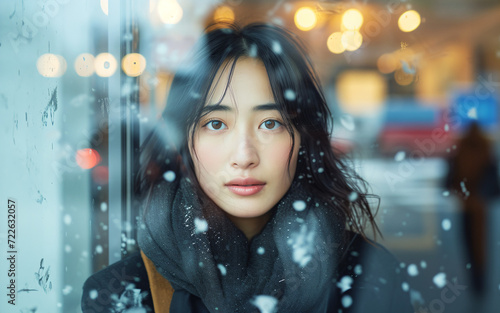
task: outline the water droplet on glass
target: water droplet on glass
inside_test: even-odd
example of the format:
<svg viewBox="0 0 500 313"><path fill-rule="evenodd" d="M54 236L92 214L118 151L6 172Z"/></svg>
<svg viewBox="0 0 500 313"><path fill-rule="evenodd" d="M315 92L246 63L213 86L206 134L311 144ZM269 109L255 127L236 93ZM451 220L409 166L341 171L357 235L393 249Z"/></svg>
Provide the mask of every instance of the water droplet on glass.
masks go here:
<svg viewBox="0 0 500 313"><path fill-rule="evenodd" d="M282 48L279 42L275 41L273 41L272 44L272 48L273 52L277 54L281 54L282 52Z"/></svg>
<svg viewBox="0 0 500 313"><path fill-rule="evenodd" d="M450 192L448 191L444 191L442 194L443 196L448 197L450 194Z"/></svg>
<svg viewBox="0 0 500 313"><path fill-rule="evenodd" d="M409 284L407 282L403 282L402 285L403 292L404 291L406 292L409 291Z"/></svg>
<svg viewBox="0 0 500 313"><path fill-rule="evenodd" d="M436 274L433 278L433 281L435 285L439 288L443 288L446 284L446 274L441 272L441 273Z"/></svg>
<svg viewBox="0 0 500 313"><path fill-rule="evenodd" d="M350 289L353 282L353 279L349 276L343 276L339 282L337 283L337 287L340 288L342 293Z"/></svg>
<svg viewBox="0 0 500 313"><path fill-rule="evenodd" d="M306 203L304 201L300 200L295 200L293 204L293 208L297 211L303 211L306 207Z"/></svg>
<svg viewBox="0 0 500 313"><path fill-rule="evenodd" d="M414 264L410 264L407 269L408 274L411 276L417 276L419 273L417 266Z"/></svg>
<svg viewBox="0 0 500 313"><path fill-rule="evenodd" d="M195 227L195 233L197 234L205 232L208 230L208 224L206 220L198 218L196 218L194 219Z"/></svg>
<svg viewBox="0 0 500 313"><path fill-rule="evenodd" d="M359 264L354 267L354 271L356 275L361 275L362 273L362 266Z"/></svg>
<svg viewBox="0 0 500 313"><path fill-rule="evenodd" d="M103 251L103 247L101 245L97 245L95 249L95 251L97 254L101 254Z"/></svg>
<svg viewBox="0 0 500 313"><path fill-rule="evenodd" d="M89 295L90 299L94 299L93 300L97 298L98 296L98 291L95 289L93 289L89 291Z"/></svg>
<svg viewBox="0 0 500 313"><path fill-rule="evenodd" d="M312 260L312 254L314 250L314 245L315 231L308 229L307 225L301 225L300 231L291 234L290 239L286 242L292 247L293 251L293 259L297 264L303 268Z"/></svg>
<svg viewBox="0 0 500 313"><path fill-rule="evenodd" d="M218 264L217 266L219 270L220 271L222 276L225 276L227 274L227 270L225 266L221 264Z"/></svg>
<svg viewBox="0 0 500 313"><path fill-rule="evenodd" d="M273 313L277 312L277 308L278 300L274 297L267 295L257 295L250 301L252 305L256 306L259 309L260 313Z"/></svg>
<svg viewBox="0 0 500 313"><path fill-rule="evenodd" d="M294 91L290 89L286 89L284 93L284 97L289 101L294 101L296 99L296 95Z"/></svg>
<svg viewBox="0 0 500 313"><path fill-rule="evenodd" d="M421 261L420 264L421 268L425 269L427 266L427 265L426 261Z"/></svg>
<svg viewBox="0 0 500 313"><path fill-rule="evenodd" d="M169 182L173 182L174 181L176 176L174 172L172 171L169 171L165 172L163 176L165 180Z"/></svg>
<svg viewBox="0 0 500 313"><path fill-rule="evenodd" d="M342 304L343 307L347 308L351 306L353 301L351 296L347 295L344 295L341 300Z"/></svg>
<svg viewBox="0 0 500 313"><path fill-rule="evenodd" d="M349 201L353 202L357 200L358 198L358 193L354 191L350 193L349 197Z"/></svg>
<svg viewBox="0 0 500 313"><path fill-rule="evenodd" d="M102 202L100 205L100 209L102 212L106 212L107 210L107 204L106 202Z"/></svg>
<svg viewBox="0 0 500 313"><path fill-rule="evenodd" d="M323 168L319 168L318 171L318 173L323 173L324 171L324 169Z"/></svg>
<svg viewBox="0 0 500 313"><path fill-rule="evenodd" d="M63 289L62 291L63 295L67 295L72 292L73 288L72 286L68 285L66 285Z"/></svg>
<svg viewBox="0 0 500 313"><path fill-rule="evenodd" d="M395 158L394 156L395 161L399 162L405 159L406 155L405 151L400 151L396 153Z"/></svg>
<svg viewBox="0 0 500 313"><path fill-rule="evenodd" d="M447 231L451 229L451 221L448 219L443 219L442 224L442 226L443 230Z"/></svg>
<svg viewBox="0 0 500 313"><path fill-rule="evenodd" d="M67 213L64 217L64 222L66 225L70 225L72 221L72 219L70 215L68 214Z"/></svg>
<svg viewBox="0 0 500 313"><path fill-rule="evenodd" d="M263 255L265 253L265 249L263 247L259 247L257 250L257 252L259 255Z"/></svg>

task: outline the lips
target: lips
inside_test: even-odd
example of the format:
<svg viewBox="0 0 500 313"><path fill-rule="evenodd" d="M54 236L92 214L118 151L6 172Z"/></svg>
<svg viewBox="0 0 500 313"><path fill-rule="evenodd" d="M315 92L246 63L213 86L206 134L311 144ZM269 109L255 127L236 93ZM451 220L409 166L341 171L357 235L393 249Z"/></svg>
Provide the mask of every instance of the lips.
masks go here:
<svg viewBox="0 0 500 313"><path fill-rule="evenodd" d="M227 183L226 182L226 186L233 185L241 186L258 185L263 185L266 183L250 177L246 178L237 178Z"/></svg>
<svg viewBox="0 0 500 313"><path fill-rule="evenodd" d="M232 192L238 195L243 196L248 196L253 195L261 191L265 187L265 182L263 182L253 178L237 178L225 184L226 187Z"/></svg>

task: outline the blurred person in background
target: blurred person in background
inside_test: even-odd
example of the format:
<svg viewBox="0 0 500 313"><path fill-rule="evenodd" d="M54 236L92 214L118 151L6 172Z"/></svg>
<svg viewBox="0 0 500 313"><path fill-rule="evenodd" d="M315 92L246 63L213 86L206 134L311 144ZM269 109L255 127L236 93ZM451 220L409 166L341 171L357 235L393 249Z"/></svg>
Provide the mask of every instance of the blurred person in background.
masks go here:
<svg viewBox="0 0 500 313"><path fill-rule="evenodd" d="M463 220L463 232L465 237L467 258L471 265L471 272L472 284L478 295L484 291L485 277L485 269L487 257L486 252L487 224L486 218L488 205L492 200L500 195L500 187L498 179L498 169L491 143L480 127L478 123L474 121L469 126L463 137L458 141L456 152L449 160L449 166L446 178L446 187L451 190L453 194L457 195L461 203Z"/></svg>

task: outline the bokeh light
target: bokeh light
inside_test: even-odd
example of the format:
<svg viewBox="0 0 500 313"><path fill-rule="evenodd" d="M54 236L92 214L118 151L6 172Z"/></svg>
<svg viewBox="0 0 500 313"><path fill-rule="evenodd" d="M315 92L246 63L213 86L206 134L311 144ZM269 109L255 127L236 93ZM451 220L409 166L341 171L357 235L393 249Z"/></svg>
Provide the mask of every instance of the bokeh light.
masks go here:
<svg viewBox="0 0 500 313"><path fill-rule="evenodd" d="M394 76L396 83L402 86L406 86L412 83L414 79L414 75L406 72L401 67L394 72Z"/></svg>
<svg viewBox="0 0 500 313"><path fill-rule="evenodd" d="M398 25L401 31L406 32L410 32L414 30L419 26L421 22L421 18L419 13L417 11L413 10L409 10L409 11L404 12L400 17L398 21Z"/></svg>
<svg viewBox="0 0 500 313"><path fill-rule="evenodd" d="M101 158L99 154L96 150L89 148L84 148L86 149L81 149L77 151L76 152L75 159L77 164L83 169L88 169L92 168L98 164L101 160Z"/></svg>
<svg viewBox="0 0 500 313"><path fill-rule="evenodd" d="M67 69L67 65L66 61L62 56L48 53L42 55L38 58L36 66L39 74L45 77L59 77L63 75Z"/></svg>
<svg viewBox="0 0 500 313"><path fill-rule="evenodd" d="M176 24L182 19L183 13L183 9L176 0L159 0L157 7L159 16L161 21L165 24Z"/></svg>
<svg viewBox="0 0 500 313"><path fill-rule="evenodd" d="M94 72L95 70L94 66L95 67L94 63L95 59L93 55L88 53L83 53L78 56L75 60L74 65L75 70L78 75L83 77L87 77L91 76Z"/></svg>
<svg viewBox="0 0 500 313"><path fill-rule="evenodd" d="M345 48L341 40L342 36L342 32L334 32L328 37L327 42L327 46L330 52L334 53L335 54L340 54L344 52Z"/></svg>
<svg viewBox="0 0 500 313"><path fill-rule="evenodd" d="M124 56L121 63L124 73L129 76L134 77L141 75L144 71L146 67L146 59L140 54L136 53L132 53Z"/></svg>
<svg viewBox="0 0 500 313"><path fill-rule="evenodd" d="M312 29L316 26L317 21L317 17L315 12L310 8L306 7L302 7L296 11L294 18L295 24L297 28L303 31L308 31Z"/></svg>
<svg viewBox="0 0 500 313"><path fill-rule="evenodd" d="M117 68L117 62L115 58L109 53L102 53L98 55L97 55L94 62L95 67L95 71L98 76L104 77L108 77L112 76L115 72Z"/></svg>
<svg viewBox="0 0 500 313"><path fill-rule="evenodd" d="M362 44L363 40L363 38L360 32L358 31L344 31L342 34L341 40L342 44L347 51L354 51L358 49Z"/></svg>
<svg viewBox="0 0 500 313"><path fill-rule="evenodd" d="M342 25L345 29L350 30L359 30L361 27L363 23L363 17L360 11L356 9L350 9L346 11L345 11L342 17Z"/></svg>
<svg viewBox="0 0 500 313"><path fill-rule="evenodd" d="M235 18L235 15L233 10L228 6L220 6L215 10L214 15L214 21L217 22L233 22Z"/></svg>
<svg viewBox="0 0 500 313"><path fill-rule="evenodd" d="M100 0L100 5L101 9L105 15L108 15L108 0Z"/></svg>
<svg viewBox="0 0 500 313"><path fill-rule="evenodd" d="M380 56L377 61L377 66L380 72L386 74L391 73L397 69L398 65L399 65L398 60L393 54L387 53Z"/></svg>

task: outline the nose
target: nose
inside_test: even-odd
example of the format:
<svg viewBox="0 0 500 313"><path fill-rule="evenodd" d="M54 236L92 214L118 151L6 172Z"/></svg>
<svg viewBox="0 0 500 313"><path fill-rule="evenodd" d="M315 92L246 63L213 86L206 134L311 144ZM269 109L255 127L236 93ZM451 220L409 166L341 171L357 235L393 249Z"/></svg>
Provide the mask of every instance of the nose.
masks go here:
<svg viewBox="0 0 500 313"><path fill-rule="evenodd" d="M258 151L255 144L254 140L247 134L235 138L234 147L230 160L231 167L241 169L246 169L256 167L260 161Z"/></svg>

